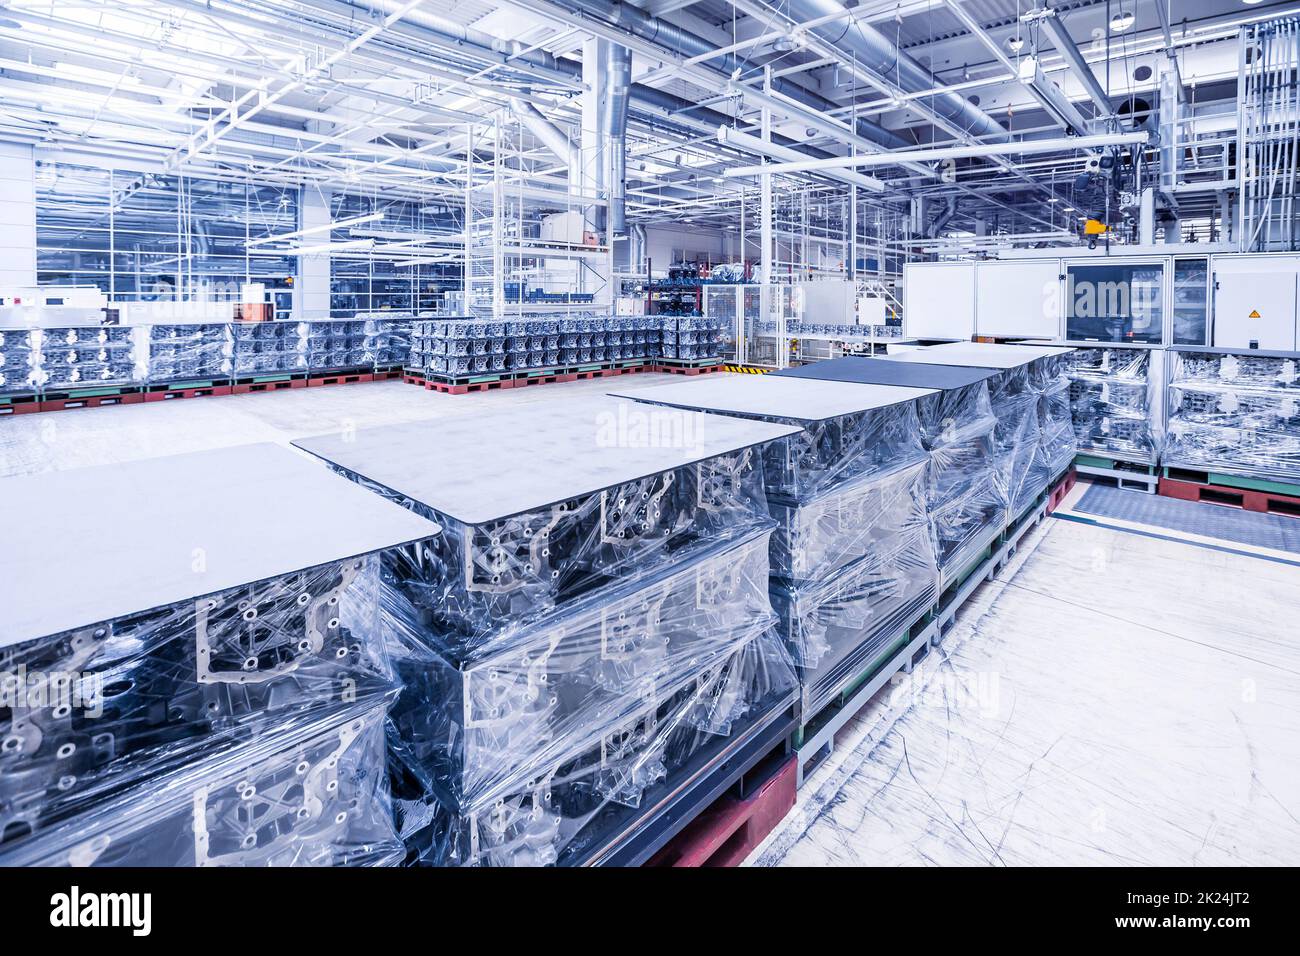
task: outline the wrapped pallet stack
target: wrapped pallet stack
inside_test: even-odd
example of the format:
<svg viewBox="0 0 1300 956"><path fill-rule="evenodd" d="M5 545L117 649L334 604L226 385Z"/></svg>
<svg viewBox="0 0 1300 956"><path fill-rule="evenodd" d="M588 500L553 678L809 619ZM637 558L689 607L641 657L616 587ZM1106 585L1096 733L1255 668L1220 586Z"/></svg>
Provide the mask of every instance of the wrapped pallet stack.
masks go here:
<svg viewBox="0 0 1300 956"><path fill-rule="evenodd" d="M523 406L510 413L384 427L296 442L358 483L442 525L445 533L384 560L384 614L403 690L392 717L392 774L411 863L507 866L601 862L618 851L709 767L760 735L787 733L796 688L788 654L775 635L767 591L770 521L762 479L763 446L794 433L792 428L664 410L603 398Z"/></svg>
<svg viewBox="0 0 1300 956"><path fill-rule="evenodd" d="M398 687L380 632L379 552L438 535L438 526L361 491L292 452L270 444L0 480L0 516L14 546L0 554L0 575L16 580L20 563L30 568L0 623L0 669L6 676L0 722L0 864L148 865L152 866L392 864L402 860L384 770L383 726ZM77 560L96 570L71 586L62 570L68 542L76 542ZM330 535L301 536L300 529L325 521Z"/></svg>
<svg viewBox="0 0 1300 956"><path fill-rule="evenodd" d="M767 446L763 462L769 509L778 526L771 540L771 599L801 680L801 713L805 722L894 650L911 625L927 612L937 598L937 569L927 510L929 459L919 437L917 401L933 393L924 390L765 376L745 376L695 381L619 393L642 402L798 426L798 433Z"/></svg>

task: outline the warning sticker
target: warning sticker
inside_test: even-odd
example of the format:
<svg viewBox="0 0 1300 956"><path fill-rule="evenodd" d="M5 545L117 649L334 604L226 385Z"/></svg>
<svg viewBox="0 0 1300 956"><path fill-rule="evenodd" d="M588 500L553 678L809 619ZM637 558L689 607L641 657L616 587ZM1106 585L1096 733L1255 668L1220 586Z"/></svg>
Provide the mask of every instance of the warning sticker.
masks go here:
<svg viewBox="0 0 1300 956"><path fill-rule="evenodd" d="M1256 319L1261 318L1261 316L1258 310L1253 310L1249 313L1248 318Z"/></svg>

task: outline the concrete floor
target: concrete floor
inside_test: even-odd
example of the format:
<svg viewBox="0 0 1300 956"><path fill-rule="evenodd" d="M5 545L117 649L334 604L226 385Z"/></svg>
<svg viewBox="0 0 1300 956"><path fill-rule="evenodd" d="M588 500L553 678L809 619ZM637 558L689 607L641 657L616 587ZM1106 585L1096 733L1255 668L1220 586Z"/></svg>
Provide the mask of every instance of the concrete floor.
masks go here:
<svg viewBox="0 0 1300 956"><path fill-rule="evenodd" d="M913 676L882 692L838 741L839 750L806 782L793 815L749 859L756 865L840 866L845 865L1295 865L1300 862L1300 649L1294 622L1300 591L1300 566L1060 519L1048 519L996 581L981 588L943 644Z"/></svg>
<svg viewBox="0 0 1300 956"><path fill-rule="evenodd" d="M999 581L980 589L945 642L910 681L886 690L840 737L839 748L806 784L793 815L750 859L756 864L1300 864L1300 642L1294 638L1300 569L1250 556L1054 519L1035 532ZM0 475L35 473L262 441L278 442L339 430L476 412L606 391L609 379L450 397L396 381L0 418ZM678 377L656 374L613 380L616 386L652 385Z"/></svg>

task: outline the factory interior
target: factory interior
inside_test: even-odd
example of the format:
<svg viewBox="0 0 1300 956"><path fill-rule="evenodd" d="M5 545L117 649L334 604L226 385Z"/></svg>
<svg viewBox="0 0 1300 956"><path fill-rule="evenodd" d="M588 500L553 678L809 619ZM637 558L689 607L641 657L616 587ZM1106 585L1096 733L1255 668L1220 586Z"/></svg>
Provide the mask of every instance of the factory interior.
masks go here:
<svg viewBox="0 0 1300 956"><path fill-rule="evenodd" d="M0 866L98 868L815 868L1262 868L1300 865L1300 134L1300 3L1269 0L0 0ZM1249 927L1249 905L1183 900L1189 919ZM1131 895L1103 915L1170 912ZM1235 878L1194 887L1234 892Z"/></svg>

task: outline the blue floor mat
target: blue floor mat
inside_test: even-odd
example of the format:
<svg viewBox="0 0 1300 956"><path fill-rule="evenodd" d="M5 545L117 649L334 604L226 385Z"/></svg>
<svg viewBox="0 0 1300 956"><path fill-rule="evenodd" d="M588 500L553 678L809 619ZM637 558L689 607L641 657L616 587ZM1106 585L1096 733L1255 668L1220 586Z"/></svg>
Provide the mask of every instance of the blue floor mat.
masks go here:
<svg viewBox="0 0 1300 956"><path fill-rule="evenodd" d="M1094 484L1083 494L1073 511L1100 517L1107 517L1244 544L1300 554L1300 518L1244 511L1214 504L1187 501Z"/></svg>

